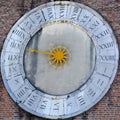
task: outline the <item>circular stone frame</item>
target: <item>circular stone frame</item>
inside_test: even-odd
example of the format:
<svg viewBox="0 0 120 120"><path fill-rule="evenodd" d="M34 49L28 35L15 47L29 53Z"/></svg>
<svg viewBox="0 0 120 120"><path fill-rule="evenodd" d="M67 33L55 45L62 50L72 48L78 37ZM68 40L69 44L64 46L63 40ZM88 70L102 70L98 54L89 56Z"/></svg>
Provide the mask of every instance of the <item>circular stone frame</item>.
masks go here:
<svg viewBox="0 0 120 120"><path fill-rule="evenodd" d="M72 117L86 111L96 104L106 93L109 89L115 77L117 70L118 66L118 62L119 56L117 43L113 32L111 28L108 24L97 12L85 5L73 2L63 1L58 1L56 2L51 2L40 6L30 11L17 21L8 34L3 46L1 57L1 67L2 77L6 88L9 94L14 101L22 108L28 112L35 115L40 117L49 118L53 119L62 118L62 119ZM53 95L49 95L38 90L30 83L27 79L25 75L23 62L24 52L27 44L31 38L38 30L42 29L43 25L51 22L55 22L57 21L71 22L82 27L86 31L90 34L92 40L94 41L96 49L96 62L95 66L94 71L90 77L84 85L79 89L72 93L66 95L58 96Z"/></svg>

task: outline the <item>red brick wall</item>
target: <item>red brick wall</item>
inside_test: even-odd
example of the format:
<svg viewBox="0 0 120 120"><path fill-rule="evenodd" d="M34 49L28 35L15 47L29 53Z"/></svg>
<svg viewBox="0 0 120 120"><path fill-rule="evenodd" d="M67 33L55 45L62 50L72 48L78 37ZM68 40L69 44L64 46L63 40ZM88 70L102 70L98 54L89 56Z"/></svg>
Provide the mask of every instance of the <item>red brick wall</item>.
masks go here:
<svg viewBox="0 0 120 120"><path fill-rule="evenodd" d="M88 111L76 117L68 119L69 120L120 120L120 67L119 67L117 76L116 77L109 91L99 103L93 107ZM4 39L5 39L8 32L17 19L27 11L43 3L47 2L47 0L0 0L0 48L2 48L2 46ZM76 1L87 5L98 11L111 25L118 40L118 44L120 45L120 0L74 0ZM3 84L1 76L0 77L0 120L44 120L46 119L39 118L32 115L26 112L20 108L12 101L7 92Z"/></svg>

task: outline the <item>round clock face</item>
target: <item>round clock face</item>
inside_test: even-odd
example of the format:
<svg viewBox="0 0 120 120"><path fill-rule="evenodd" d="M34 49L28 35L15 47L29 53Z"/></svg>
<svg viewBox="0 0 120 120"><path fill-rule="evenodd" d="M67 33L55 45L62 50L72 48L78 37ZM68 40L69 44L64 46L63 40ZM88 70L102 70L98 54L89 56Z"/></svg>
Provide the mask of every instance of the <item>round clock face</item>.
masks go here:
<svg viewBox="0 0 120 120"><path fill-rule="evenodd" d="M33 85L40 89L44 92L51 94L58 95L62 95L67 94L76 90L80 88L80 86L84 84L90 76L94 69L95 63L95 51L95 46L91 38L87 33L87 32L80 27L71 23L68 22L68 21L64 23L60 22L53 22L51 25L50 23L42 27L42 30L36 33L32 39L31 39L26 47L26 49L24 55L25 56L24 61L24 65L26 77L28 78ZM48 52L48 54L42 53L44 52Z"/></svg>
<svg viewBox="0 0 120 120"><path fill-rule="evenodd" d="M55 119L60 118L68 118L79 114L84 112L89 109L99 101L105 94L108 90L115 77L117 71L118 63L118 49L115 37L112 30L105 20L95 11L88 7L84 5L72 2L60 1L62 2L53 2L42 5L32 10L23 16L13 27L10 31L7 37L3 46L1 57L1 70L3 79L5 86L13 100L22 108L28 112L29 112L40 117Z"/></svg>

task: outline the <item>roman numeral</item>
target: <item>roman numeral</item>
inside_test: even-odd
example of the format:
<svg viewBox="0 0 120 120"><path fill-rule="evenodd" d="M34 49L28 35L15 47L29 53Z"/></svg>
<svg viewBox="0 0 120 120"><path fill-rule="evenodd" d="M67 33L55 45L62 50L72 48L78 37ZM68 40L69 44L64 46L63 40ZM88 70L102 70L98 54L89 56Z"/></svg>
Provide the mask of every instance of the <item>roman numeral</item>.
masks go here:
<svg viewBox="0 0 120 120"><path fill-rule="evenodd" d="M36 95L32 95L31 97L27 102L28 105L31 106L32 106L37 99L39 97Z"/></svg>
<svg viewBox="0 0 120 120"><path fill-rule="evenodd" d="M59 110L59 103L55 103L54 106L53 110Z"/></svg>
<svg viewBox="0 0 120 120"><path fill-rule="evenodd" d="M16 55L10 54L8 56L8 60L15 61L13 60L18 60L19 56L20 55Z"/></svg>
<svg viewBox="0 0 120 120"><path fill-rule="evenodd" d="M78 100L80 105L82 105L86 104L86 103L83 97L82 96L78 96L80 97L77 97L77 101Z"/></svg>
<svg viewBox="0 0 120 120"><path fill-rule="evenodd" d="M106 36L110 33L109 32L107 29L101 32L97 35L95 36L97 39L101 39L101 38Z"/></svg>
<svg viewBox="0 0 120 120"><path fill-rule="evenodd" d="M96 20L89 28L91 30L95 29L100 23Z"/></svg>
<svg viewBox="0 0 120 120"><path fill-rule="evenodd" d="M91 88L89 88L88 93L88 95L92 96L91 97L95 96L96 92Z"/></svg>
<svg viewBox="0 0 120 120"><path fill-rule="evenodd" d="M73 11L71 17L72 20L77 20L79 12L80 12L80 9L76 7L73 9Z"/></svg>
<svg viewBox="0 0 120 120"><path fill-rule="evenodd" d="M23 101L27 99L27 97L31 94L32 90L28 85L24 83L25 84L21 87L19 87L21 88L16 91L15 92L16 97L20 98L18 99L22 101Z"/></svg>
<svg viewBox="0 0 120 120"><path fill-rule="evenodd" d="M113 47L114 45L113 41L111 42L99 45L100 50L101 49L105 49Z"/></svg>
<svg viewBox="0 0 120 120"><path fill-rule="evenodd" d="M84 18L80 20L80 22L85 23L89 17L89 16L86 15L82 17Z"/></svg>
<svg viewBox="0 0 120 120"><path fill-rule="evenodd" d="M104 56L100 55L100 60L105 61L115 61L115 56L113 55L108 56Z"/></svg>
<svg viewBox="0 0 120 120"><path fill-rule="evenodd" d="M65 6L60 6L60 18L64 18Z"/></svg>
<svg viewBox="0 0 120 120"><path fill-rule="evenodd" d="M22 89L22 91L21 89L17 95L20 99L25 93L25 90Z"/></svg>
<svg viewBox="0 0 120 120"><path fill-rule="evenodd" d="M13 66L9 67L9 74L13 74L17 72L17 66Z"/></svg>
<svg viewBox="0 0 120 120"><path fill-rule="evenodd" d="M28 29L32 30L31 29L33 25L28 21L26 21L25 24L26 27L27 25Z"/></svg>
<svg viewBox="0 0 120 120"><path fill-rule="evenodd" d="M48 14L49 19L53 19L54 17L53 12L51 7L49 7L47 8Z"/></svg>
<svg viewBox="0 0 120 120"><path fill-rule="evenodd" d="M24 39L25 38L25 34L23 32L16 29L16 30L12 32L17 35L21 38Z"/></svg>
<svg viewBox="0 0 120 120"><path fill-rule="evenodd" d="M20 43L18 43L14 41L15 42L11 42L10 47L15 48L20 48Z"/></svg>
<svg viewBox="0 0 120 120"><path fill-rule="evenodd" d="M47 102L47 100L43 100L41 106L40 104L40 109L45 109L47 105L48 100Z"/></svg>

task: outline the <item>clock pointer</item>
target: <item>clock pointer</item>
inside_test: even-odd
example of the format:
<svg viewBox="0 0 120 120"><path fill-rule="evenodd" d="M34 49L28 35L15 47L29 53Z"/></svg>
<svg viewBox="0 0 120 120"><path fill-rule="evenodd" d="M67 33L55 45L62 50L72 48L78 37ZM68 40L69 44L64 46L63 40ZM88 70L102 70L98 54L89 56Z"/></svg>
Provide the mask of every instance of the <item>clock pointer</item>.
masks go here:
<svg viewBox="0 0 120 120"><path fill-rule="evenodd" d="M43 50L38 50L32 48L30 49L26 49L30 52L33 53L35 52L48 55L54 54L52 52L42 51Z"/></svg>
<svg viewBox="0 0 120 120"><path fill-rule="evenodd" d="M35 53L33 52L44 54L49 56L48 59L49 62L50 60L50 65L55 65L57 69L60 65L61 66L63 67L64 64L68 62L68 60L70 57L69 53L67 49L67 48L62 47L62 45L60 46L56 46L54 49L53 47L51 52L47 51L37 50L32 48L28 49L27 50L32 53Z"/></svg>

